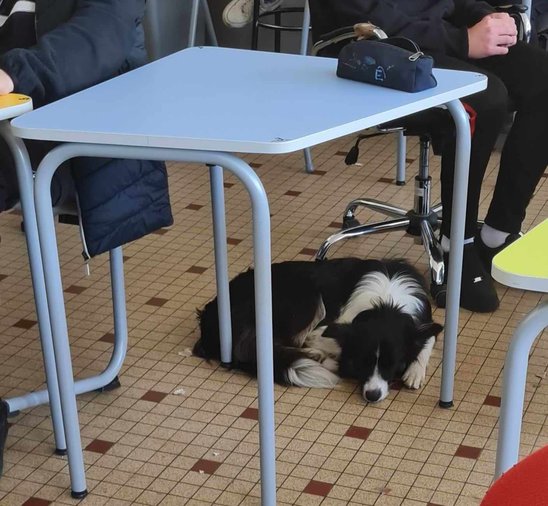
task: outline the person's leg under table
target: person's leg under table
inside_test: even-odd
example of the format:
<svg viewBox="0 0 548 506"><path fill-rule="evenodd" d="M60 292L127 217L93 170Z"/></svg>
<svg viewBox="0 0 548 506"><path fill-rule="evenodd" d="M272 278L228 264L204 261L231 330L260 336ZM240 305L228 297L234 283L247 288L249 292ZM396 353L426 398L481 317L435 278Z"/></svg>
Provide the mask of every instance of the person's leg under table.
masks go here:
<svg viewBox="0 0 548 506"><path fill-rule="evenodd" d="M510 49L508 54L502 57L486 58L477 62L479 67L497 76L505 84L516 111L513 123L502 151L499 171L492 201L485 219L485 223L498 230L513 234L520 232L529 202L548 163L548 148L546 142L548 138L548 53L538 48L524 43L518 43Z"/></svg>
<svg viewBox="0 0 548 506"><path fill-rule="evenodd" d="M487 89L481 92L462 99L475 116L474 131L472 135L465 230L465 245L460 304L463 308L480 312L490 312L495 310L499 304L494 285L479 256L474 243L474 238L477 232L478 212L481 189L487 166L497 138L508 115L508 94L505 86L497 76L476 66L475 62L459 60L445 55L434 55L436 67L484 73L488 78ZM454 254L453 247L447 248L451 232L452 213L451 206L454 184L455 150L455 140L449 131L444 140L442 156L441 187L443 214L441 229L443 247L446 253L446 259L451 263ZM432 293L437 303L443 305L443 288L432 285Z"/></svg>

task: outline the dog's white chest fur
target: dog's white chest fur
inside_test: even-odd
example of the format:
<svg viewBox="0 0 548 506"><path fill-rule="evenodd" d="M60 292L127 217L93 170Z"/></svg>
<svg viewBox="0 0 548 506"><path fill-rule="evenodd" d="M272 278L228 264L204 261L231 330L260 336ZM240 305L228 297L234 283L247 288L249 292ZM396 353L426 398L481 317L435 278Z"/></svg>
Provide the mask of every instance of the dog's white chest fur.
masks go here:
<svg viewBox="0 0 548 506"><path fill-rule="evenodd" d="M397 275L390 277L379 271L365 274L358 283L348 301L342 309L336 323L351 323L356 316L362 311L373 308L375 304L380 302L391 303L400 307L402 311L414 318L419 314L424 304L416 294L421 292L421 288L413 278L404 274Z"/></svg>

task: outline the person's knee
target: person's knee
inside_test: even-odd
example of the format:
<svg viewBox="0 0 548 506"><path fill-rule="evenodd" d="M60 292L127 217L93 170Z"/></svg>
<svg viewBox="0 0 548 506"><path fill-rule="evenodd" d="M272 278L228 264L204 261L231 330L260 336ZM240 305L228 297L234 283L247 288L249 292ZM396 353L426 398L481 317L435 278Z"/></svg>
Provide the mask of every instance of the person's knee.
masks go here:
<svg viewBox="0 0 548 506"><path fill-rule="evenodd" d="M488 121L494 124L499 124L503 122L511 110L511 100L507 88L500 79L489 76L488 86L486 90L474 96L470 97L470 102L466 97L464 101L470 104L477 114L477 121Z"/></svg>

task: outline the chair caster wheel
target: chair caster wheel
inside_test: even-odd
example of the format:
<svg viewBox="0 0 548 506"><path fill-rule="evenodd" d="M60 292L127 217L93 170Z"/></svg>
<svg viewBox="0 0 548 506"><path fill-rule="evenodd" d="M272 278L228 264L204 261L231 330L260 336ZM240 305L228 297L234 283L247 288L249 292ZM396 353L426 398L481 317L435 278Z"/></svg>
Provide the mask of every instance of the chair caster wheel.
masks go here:
<svg viewBox="0 0 548 506"><path fill-rule="evenodd" d="M343 222L342 229L344 230L360 226L360 222L354 217L345 217L343 218Z"/></svg>
<svg viewBox="0 0 548 506"><path fill-rule="evenodd" d="M430 290L432 298L434 302L438 308L446 308L447 284L437 285L432 280L431 288Z"/></svg>

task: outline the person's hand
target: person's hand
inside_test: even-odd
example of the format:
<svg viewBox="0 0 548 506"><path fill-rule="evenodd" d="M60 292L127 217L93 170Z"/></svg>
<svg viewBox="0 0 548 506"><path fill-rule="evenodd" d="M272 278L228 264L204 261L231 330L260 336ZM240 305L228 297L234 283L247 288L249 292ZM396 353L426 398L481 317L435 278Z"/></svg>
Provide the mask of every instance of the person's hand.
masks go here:
<svg viewBox="0 0 548 506"><path fill-rule="evenodd" d="M0 95L4 95L13 92L14 86L14 84L12 80L8 74L4 71L0 69Z"/></svg>
<svg viewBox="0 0 548 506"><path fill-rule="evenodd" d="M517 28L514 20L506 13L494 13L486 16L478 23L468 29L469 53L469 58L478 59L496 55L504 55L508 53L508 48L516 44L517 40Z"/></svg>

